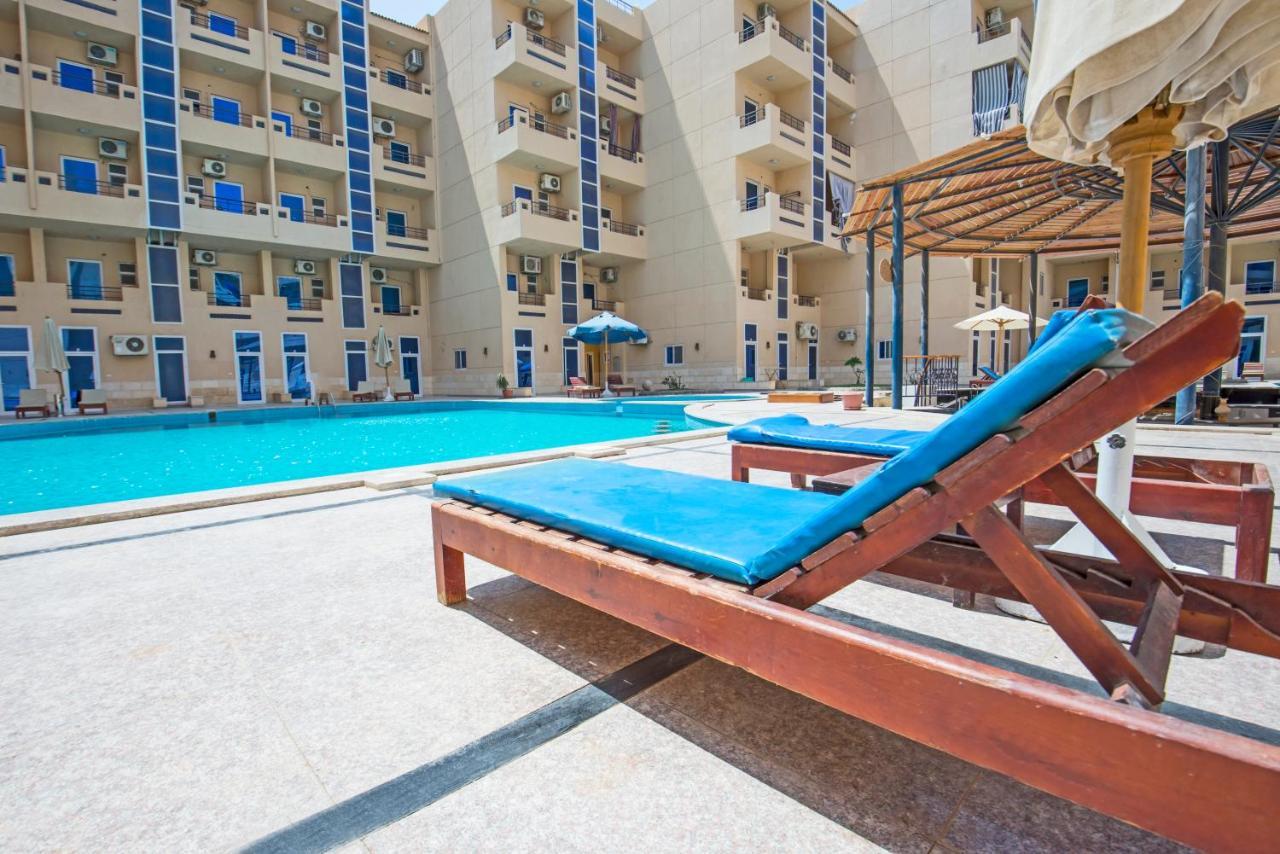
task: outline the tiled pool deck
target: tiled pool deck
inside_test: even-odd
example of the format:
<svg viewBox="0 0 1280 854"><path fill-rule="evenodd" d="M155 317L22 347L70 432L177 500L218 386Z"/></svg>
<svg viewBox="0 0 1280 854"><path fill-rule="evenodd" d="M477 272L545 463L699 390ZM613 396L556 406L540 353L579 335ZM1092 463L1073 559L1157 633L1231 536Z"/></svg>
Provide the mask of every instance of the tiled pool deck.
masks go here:
<svg viewBox="0 0 1280 854"><path fill-rule="evenodd" d="M713 661L673 657L662 640L487 566L469 563L470 601L452 610L435 603L430 564L429 486L381 491L363 487L0 538L0 850L348 850L353 851L824 850L964 851L1174 849L1163 840L888 733ZM946 597L871 578L817 606L828 616L1083 684L1084 670L1044 626L982 611L958 612ZM1280 744L1280 663L1239 652L1176 658L1171 670L1169 711ZM1280 483L1280 438L1252 433L1141 431L1141 451L1267 461ZM728 444L717 436L631 449L617 462L729 477ZM1218 569L1234 562L1229 531L1210 526L1153 522L1160 543L1182 562ZM1046 540L1067 525L1055 508L1032 507L1032 528ZM717 403L727 420L740 420L767 406ZM806 410L842 420L846 414L826 407ZM1280 581L1274 538L1270 579ZM896 417L877 409L850 418ZM929 417L902 414L901 427Z"/></svg>

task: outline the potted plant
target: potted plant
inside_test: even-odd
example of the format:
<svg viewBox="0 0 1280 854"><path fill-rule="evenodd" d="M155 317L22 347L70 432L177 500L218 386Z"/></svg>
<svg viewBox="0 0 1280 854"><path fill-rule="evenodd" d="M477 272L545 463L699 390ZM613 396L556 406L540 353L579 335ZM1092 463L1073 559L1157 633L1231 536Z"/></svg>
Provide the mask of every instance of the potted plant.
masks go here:
<svg viewBox="0 0 1280 854"><path fill-rule="evenodd" d="M843 409L853 411L860 410L864 402L864 392L850 390L842 394ZM843 363L853 371L855 385L862 383L862 360L856 356L852 356Z"/></svg>
<svg viewBox="0 0 1280 854"><path fill-rule="evenodd" d="M513 392L505 375L500 373L496 379L496 384L502 397L507 398L513 397Z"/></svg>

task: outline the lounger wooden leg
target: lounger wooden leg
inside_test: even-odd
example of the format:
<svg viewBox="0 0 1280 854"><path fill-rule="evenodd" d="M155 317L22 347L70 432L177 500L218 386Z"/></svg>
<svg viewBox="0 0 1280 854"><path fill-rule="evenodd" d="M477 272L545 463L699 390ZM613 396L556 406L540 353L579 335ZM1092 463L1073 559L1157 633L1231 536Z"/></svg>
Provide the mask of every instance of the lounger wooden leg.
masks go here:
<svg viewBox="0 0 1280 854"><path fill-rule="evenodd" d="M743 464L744 453L740 445L734 444L731 449L731 473L733 481L744 482L749 482L750 476L750 467Z"/></svg>
<svg viewBox="0 0 1280 854"><path fill-rule="evenodd" d="M438 505L433 505L432 512L433 519L435 575L438 600L445 605L460 604L466 600L466 585L464 559L464 552L445 545L442 541Z"/></svg>
<svg viewBox="0 0 1280 854"><path fill-rule="evenodd" d="M807 486L807 479L805 474L801 473L792 473L790 476L791 487L798 489L805 489Z"/></svg>
<svg viewBox="0 0 1280 854"><path fill-rule="evenodd" d="M1235 542L1237 553L1235 574L1237 579L1266 583L1273 512L1273 494L1271 489L1260 486L1253 488L1246 486L1241 496L1240 512L1236 530Z"/></svg>

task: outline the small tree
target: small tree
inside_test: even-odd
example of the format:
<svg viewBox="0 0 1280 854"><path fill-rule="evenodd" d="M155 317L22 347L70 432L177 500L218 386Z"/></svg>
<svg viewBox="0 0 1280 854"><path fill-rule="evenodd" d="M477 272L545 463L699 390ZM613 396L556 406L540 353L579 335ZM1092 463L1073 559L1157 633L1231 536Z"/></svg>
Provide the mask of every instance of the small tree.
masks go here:
<svg viewBox="0 0 1280 854"><path fill-rule="evenodd" d="M501 393L506 391L509 386L509 382L504 374L500 373L496 379L496 383L497 387Z"/></svg>
<svg viewBox="0 0 1280 854"><path fill-rule="evenodd" d="M860 385L863 381L863 373L861 367L862 363L862 359L857 356L852 356L843 363L854 372L854 385Z"/></svg>

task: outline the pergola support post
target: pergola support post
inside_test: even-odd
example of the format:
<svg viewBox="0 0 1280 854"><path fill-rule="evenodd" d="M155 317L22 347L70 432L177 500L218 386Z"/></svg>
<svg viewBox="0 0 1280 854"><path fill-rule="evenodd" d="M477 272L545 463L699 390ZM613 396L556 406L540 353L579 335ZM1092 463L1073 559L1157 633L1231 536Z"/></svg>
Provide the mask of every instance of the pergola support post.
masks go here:
<svg viewBox="0 0 1280 854"><path fill-rule="evenodd" d="M1207 284L1209 289L1225 295L1228 263L1228 228L1230 221L1228 213L1228 199L1230 160L1230 146L1226 141L1211 143L1211 166L1213 174L1211 209L1212 213L1209 223L1209 243ZM1221 395L1222 369L1218 368L1205 377L1203 383L1203 407L1202 416L1207 420L1214 420Z"/></svg>
<svg viewBox="0 0 1280 854"><path fill-rule="evenodd" d="M930 257L929 250L925 249L921 253L921 280L920 287L921 305L920 328L920 355L925 356L929 355L929 271Z"/></svg>
<svg viewBox="0 0 1280 854"><path fill-rule="evenodd" d="M891 293L892 325L891 382L891 407L900 410L903 404L903 355L904 321L903 299L904 283L904 248L903 193L902 184L894 184L892 191L893 221L892 226L892 289Z"/></svg>
<svg viewBox="0 0 1280 854"><path fill-rule="evenodd" d="M1028 349L1035 343L1037 336L1039 275L1039 253L1033 251L1029 256L1029 266L1030 286L1028 304L1030 318L1027 331L1028 339Z"/></svg>
<svg viewBox="0 0 1280 854"><path fill-rule="evenodd" d="M869 229L866 233L866 272L865 287L866 328L864 344L865 368L865 406L874 406L875 327L875 291L876 287L875 238L875 229Z"/></svg>
<svg viewBox="0 0 1280 854"><path fill-rule="evenodd" d="M1181 305L1184 309L1201 296L1204 290L1204 274L1203 253L1205 210L1205 147L1201 145L1188 150L1186 156L1186 191L1185 195L1183 260L1180 279ZM1194 422L1196 411L1196 388L1195 383L1179 391L1176 398L1175 424L1188 424Z"/></svg>

